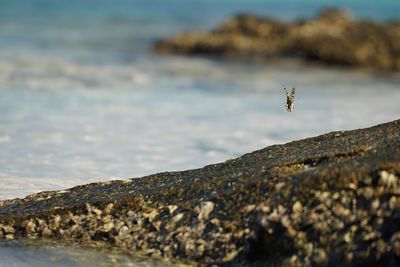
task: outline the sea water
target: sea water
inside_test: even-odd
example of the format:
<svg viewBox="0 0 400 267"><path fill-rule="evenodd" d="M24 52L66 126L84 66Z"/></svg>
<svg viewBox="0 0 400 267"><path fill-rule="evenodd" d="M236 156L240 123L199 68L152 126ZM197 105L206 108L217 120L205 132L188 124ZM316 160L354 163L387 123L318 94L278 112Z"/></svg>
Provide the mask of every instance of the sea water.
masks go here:
<svg viewBox="0 0 400 267"><path fill-rule="evenodd" d="M385 20L400 19L400 1L325 1L167 0L72 1L50 0L0 0L0 199L19 197L45 190L58 190L84 183L141 176L163 171L185 170L223 161L263 147L333 131L365 127L400 118L400 78L391 75L373 74L355 70L304 65L294 61L282 61L266 64L227 61L203 58L153 55L150 50L151 44L159 39L190 30L207 30L217 25L229 16L239 13L250 12L287 21L314 16L321 7L342 6L358 17ZM27 266L33 251L18 243L0 245L0 267L3 260L12 266ZM296 85L297 93L294 111L290 114L284 108L285 96L282 88ZM69 254L65 254L60 261L39 261L38 265L67 266ZM53 257L56 249L34 250L45 258ZM84 260L78 260L77 266L82 266Z"/></svg>

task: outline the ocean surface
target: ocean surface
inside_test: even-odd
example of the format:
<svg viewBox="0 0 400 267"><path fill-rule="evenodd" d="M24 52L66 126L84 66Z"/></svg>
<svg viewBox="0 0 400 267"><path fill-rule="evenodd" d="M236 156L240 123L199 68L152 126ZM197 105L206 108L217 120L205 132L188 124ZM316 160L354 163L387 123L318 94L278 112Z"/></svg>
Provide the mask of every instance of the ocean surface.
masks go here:
<svg viewBox="0 0 400 267"><path fill-rule="evenodd" d="M365 127L400 118L400 78L385 74L373 74L355 70L304 65L294 61L284 61L261 65L253 63L221 61L210 59L152 55L150 45L156 40L186 31L211 29L233 14L247 12L274 17L286 21L315 16L322 7L341 6L358 17L383 21L400 19L400 0L318 1L314 0L270 1L252 0L95 0L0 0L0 199L19 197L45 190L58 190L84 183L141 176L157 172L190 169L225 160L274 144L282 143L331 131ZM44 266L91 266L76 255L83 248L56 258L54 251L64 250L50 244L35 250L18 243L0 243L0 266ZM284 85L298 88L294 112L288 114L284 107L285 96L282 89ZM142 266L129 260L117 266Z"/></svg>

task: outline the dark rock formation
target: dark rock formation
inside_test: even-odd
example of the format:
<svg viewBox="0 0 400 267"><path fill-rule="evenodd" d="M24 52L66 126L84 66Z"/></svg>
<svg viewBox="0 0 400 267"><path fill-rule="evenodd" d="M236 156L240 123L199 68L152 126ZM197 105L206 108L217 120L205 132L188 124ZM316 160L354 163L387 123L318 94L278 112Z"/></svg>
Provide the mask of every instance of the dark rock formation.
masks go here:
<svg viewBox="0 0 400 267"><path fill-rule="evenodd" d="M369 21L356 21L350 15L343 11L332 9L326 9L315 19L305 20L292 23L285 23L270 19L261 18L250 15L241 15L232 18L213 31L209 32L197 32L185 34L158 42L154 47L154 51L161 53L172 53L194 55L199 54L235 58L263 60L267 61L273 57L297 57L336 65L357 66L384 71L400 71L400 23L380 23Z"/></svg>
<svg viewBox="0 0 400 267"><path fill-rule="evenodd" d="M144 254L182 260L200 264L218 264L235 265L252 264L260 266L400 266L400 120L365 129L331 133L286 144L271 146L223 163L188 171L162 173L142 178L84 185L67 190L35 194L23 199L0 201L0 239L47 238L66 240L88 244L106 243L128 251L140 251Z"/></svg>

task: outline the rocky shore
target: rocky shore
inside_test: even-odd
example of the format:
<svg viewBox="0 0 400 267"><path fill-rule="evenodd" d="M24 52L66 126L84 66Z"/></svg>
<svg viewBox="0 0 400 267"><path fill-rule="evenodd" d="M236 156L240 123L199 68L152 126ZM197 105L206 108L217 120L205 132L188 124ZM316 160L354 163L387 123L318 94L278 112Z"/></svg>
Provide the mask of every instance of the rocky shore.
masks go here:
<svg viewBox="0 0 400 267"><path fill-rule="evenodd" d="M239 15L228 20L216 29L209 32L198 32L188 33L157 42L154 47L154 51L161 53L169 53L189 55L205 55L229 58L236 58L263 61L267 62L275 58L290 57L301 58L310 61L320 62L328 64L346 66L354 66L381 71L400 72L400 22L382 23L364 20L356 20L351 15L344 11L333 9L328 9L321 12L317 18L313 19L296 21L292 23L285 23L277 20L249 15Z"/></svg>
<svg viewBox="0 0 400 267"><path fill-rule="evenodd" d="M23 199L0 201L0 239L50 239L90 245L105 244L119 248L124 251L139 252L145 255L177 260L193 265L258 266L400 266L400 120L369 128L351 131L335 132L282 145L276 145L244 155L236 159L194 170L161 173L141 178L83 185L68 190L38 193Z"/></svg>

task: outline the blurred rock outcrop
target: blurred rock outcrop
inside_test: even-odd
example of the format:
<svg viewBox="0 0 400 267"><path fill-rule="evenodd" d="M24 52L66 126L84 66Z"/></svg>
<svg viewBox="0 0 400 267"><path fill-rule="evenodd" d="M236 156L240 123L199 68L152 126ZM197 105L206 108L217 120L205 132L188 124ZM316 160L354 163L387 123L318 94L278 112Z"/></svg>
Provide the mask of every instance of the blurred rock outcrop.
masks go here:
<svg viewBox="0 0 400 267"><path fill-rule="evenodd" d="M171 53L193 55L208 55L224 57L267 61L275 57L299 57L308 60L317 61L329 64L349 66L357 66L382 71L400 71L400 23L380 23L371 21L355 20L351 15L344 11L335 9L327 9L322 11L318 17L314 19L304 20L288 23L258 17L251 15L239 15L230 19L211 32L198 32L188 33L157 42L154 47L154 51L161 53Z"/></svg>

